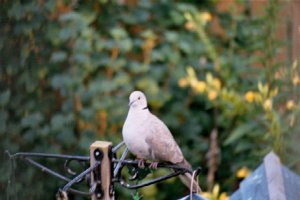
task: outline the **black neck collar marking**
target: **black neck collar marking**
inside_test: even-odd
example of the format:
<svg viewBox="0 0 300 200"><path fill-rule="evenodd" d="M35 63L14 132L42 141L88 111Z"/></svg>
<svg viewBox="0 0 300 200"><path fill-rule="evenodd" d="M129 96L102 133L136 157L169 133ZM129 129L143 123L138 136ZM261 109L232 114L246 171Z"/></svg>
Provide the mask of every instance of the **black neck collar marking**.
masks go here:
<svg viewBox="0 0 300 200"><path fill-rule="evenodd" d="M145 110L149 108L147 106L142 109L143 110Z"/></svg>

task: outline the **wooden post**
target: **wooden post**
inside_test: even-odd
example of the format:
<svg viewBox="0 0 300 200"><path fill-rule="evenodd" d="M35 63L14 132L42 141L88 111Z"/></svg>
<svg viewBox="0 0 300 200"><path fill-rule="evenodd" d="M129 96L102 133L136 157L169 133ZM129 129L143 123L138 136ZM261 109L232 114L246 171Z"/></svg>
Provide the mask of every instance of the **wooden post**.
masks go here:
<svg viewBox="0 0 300 200"><path fill-rule="evenodd" d="M111 152L112 144L111 142L101 141L97 141L90 145L90 166L93 166L97 161L101 162L100 166L94 170L91 174L91 181L92 185L97 184L96 188L95 193L96 194L92 195L92 200L114 200L114 190L111 179L112 179L112 171Z"/></svg>

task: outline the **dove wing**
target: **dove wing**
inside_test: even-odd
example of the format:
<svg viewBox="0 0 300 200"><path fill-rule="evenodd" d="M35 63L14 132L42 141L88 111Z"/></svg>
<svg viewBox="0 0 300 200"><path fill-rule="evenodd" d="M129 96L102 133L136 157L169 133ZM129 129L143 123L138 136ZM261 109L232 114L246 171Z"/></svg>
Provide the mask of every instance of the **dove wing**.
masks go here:
<svg viewBox="0 0 300 200"><path fill-rule="evenodd" d="M179 163L183 161L184 159L183 155L180 149L168 128L167 127L162 121L152 114L150 114L150 120L148 120L149 124L148 123L149 130L148 128L149 133L146 138L145 140L148 145L149 149L149 153L150 153L153 160L160 161L165 161L173 163Z"/></svg>

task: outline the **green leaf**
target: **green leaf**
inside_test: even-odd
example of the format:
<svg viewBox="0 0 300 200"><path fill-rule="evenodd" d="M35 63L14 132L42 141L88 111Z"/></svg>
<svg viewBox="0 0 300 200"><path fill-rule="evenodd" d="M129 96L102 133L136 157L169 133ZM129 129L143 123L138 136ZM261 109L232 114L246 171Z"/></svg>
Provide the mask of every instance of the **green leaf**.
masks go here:
<svg viewBox="0 0 300 200"><path fill-rule="evenodd" d="M3 107L7 105L10 99L11 94L10 90L7 90L1 93L0 94L0 106L4 106Z"/></svg>
<svg viewBox="0 0 300 200"><path fill-rule="evenodd" d="M5 132L7 124L8 114L6 111L0 111L0 133L1 133Z"/></svg>
<svg viewBox="0 0 300 200"><path fill-rule="evenodd" d="M51 56L50 61L55 63L56 62L61 62L65 60L66 60L67 56L66 52L62 51L56 51L58 52L53 52L53 54Z"/></svg>
<svg viewBox="0 0 300 200"><path fill-rule="evenodd" d="M255 121L251 121L253 122L246 123L239 126L234 130L233 131L229 136L224 142L224 145L228 145L231 144L235 142L239 139L245 135L250 133L253 129L257 128L257 123Z"/></svg>
<svg viewBox="0 0 300 200"><path fill-rule="evenodd" d="M53 131L57 131L61 130L66 123L66 120L65 116L62 115L62 114L59 114L55 115L53 118L52 116L51 122L51 126Z"/></svg>
<svg viewBox="0 0 300 200"><path fill-rule="evenodd" d="M42 117L41 113L33 113L31 114L30 114L24 117L21 121L21 126L24 128L31 127L29 128L34 128L38 126L41 122L43 119L43 115Z"/></svg>
<svg viewBox="0 0 300 200"><path fill-rule="evenodd" d="M111 29L110 33L114 39L115 38L117 40L127 37L127 32L122 28L117 27L112 29Z"/></svg>

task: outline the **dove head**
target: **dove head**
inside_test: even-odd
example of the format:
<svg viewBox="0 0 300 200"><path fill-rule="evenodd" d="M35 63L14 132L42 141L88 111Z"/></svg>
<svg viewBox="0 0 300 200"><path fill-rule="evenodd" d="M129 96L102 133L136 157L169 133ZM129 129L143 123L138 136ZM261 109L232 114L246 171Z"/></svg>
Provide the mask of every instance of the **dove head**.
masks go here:
<svg viewBox="0 0 300 200"><path fill-rule="evenodd" d="M146 109L147 109L147 101L146 97L143 92L139 91L135 91L131 93L129 99L129 104L130 108L141 109L141 110Z"/></svg>

